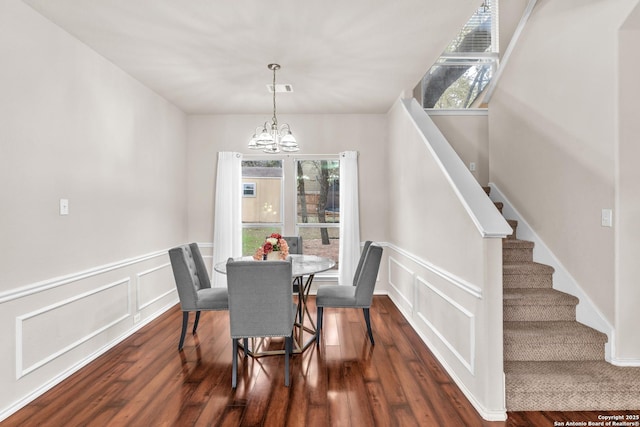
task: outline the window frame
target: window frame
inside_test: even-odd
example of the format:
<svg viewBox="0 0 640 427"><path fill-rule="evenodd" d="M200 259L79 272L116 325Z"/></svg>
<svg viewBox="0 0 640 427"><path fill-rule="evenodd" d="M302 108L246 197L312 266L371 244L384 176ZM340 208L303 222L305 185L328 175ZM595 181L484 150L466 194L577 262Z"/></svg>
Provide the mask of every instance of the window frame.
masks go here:
<svg viewBox="0 0 640 427"><path fill-rule="evenodd" d="M491 79L479 95L481 102L478 106L440 108L424 107L424 99L425 83L430 72L435 66L448 66L465 65L478 66L484 64L490 64L492 71L492 79L496 76L500 61L499 48L499 0L489 0L491 9L491 43L489 51L481 52L448 52L444 51L425 73L418 86L420 91L420 103L428 114L443 115L451 114L456 115L466 111L476 111L481 114L487 111L487 107L480 107L481 103L484 98L484 93L490 87ZM473 14L460 30L460 33L467 26L468 22L472 20L474 15ZM478 9L482 8L481 4Z"/></svg>
<svg viewBox="0 0 640 427"><path fill-rule="evenodd" d="M280 223L242 223L242 228L264 228L271 227L280 229L280 234L285 235L300 235L300 228L318 228L318 223L304 224L298 224L297 219L297 162L308 160L327 160L340 162L340 154L297 154L280 154L276 155L268 154L243 154L242 161L278 160L282 162L283 174L281 188L281 205L280 210L283 214ZM337 269L331 270L319 273L315 275L315 281L335 281L339 276L339 264ZM329 228L334 228L339 229L340 223L323 223Z"/></svg>

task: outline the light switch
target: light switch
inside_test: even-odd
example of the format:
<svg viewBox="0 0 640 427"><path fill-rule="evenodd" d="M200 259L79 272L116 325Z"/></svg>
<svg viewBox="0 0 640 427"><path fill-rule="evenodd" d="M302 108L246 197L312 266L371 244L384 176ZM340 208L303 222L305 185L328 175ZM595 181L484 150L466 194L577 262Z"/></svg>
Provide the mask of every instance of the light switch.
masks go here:
<svg viewBox="0 0 640 427"><path fill-rule="evenodd" d="M612 210L610 209L602 209L601 218L601 225L604 227L612 227Z"/></svg>
<svg viewBox="0 0 640 427"><path fill-rule="evenodd" d="M59 204L59 211L60 215L68 215L69 213L69 203L68 199L60 199Z"/></svg>

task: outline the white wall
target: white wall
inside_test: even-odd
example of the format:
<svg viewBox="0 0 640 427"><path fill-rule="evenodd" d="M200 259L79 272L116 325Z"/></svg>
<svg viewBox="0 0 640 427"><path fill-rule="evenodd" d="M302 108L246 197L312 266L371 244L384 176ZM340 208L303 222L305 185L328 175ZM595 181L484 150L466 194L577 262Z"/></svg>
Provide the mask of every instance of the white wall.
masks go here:
<svg viewBox="0 0 640 427"><path fill-rule="evenodd" d="M315 115L282 115L278 117L280 123L289 123L301 148L300 154L335 154L347 150L359 151L359 181L361 224L360 232L362 240L384 241L387 237L386 220L391 208L386 197L389 177L385 155L386 147L386 116L381 114L356 114L342 115L319 114ZM214 195L218 151L233 151L254 155L261 152L247 149L247 143L256 126L260 125L270 118L266 115L214 115L192 116L188 117L188 171L189 241L213 242ZM291 190L293 183L285 182L286 192Z"/></svg>
<svg viewBox="0 0 640 427"><path fill-rule="evenodd" d="M483 186L487 186L489 179L489 150L488 127L488 119L487 114L479 113L474 114L462 113L458 114L449 112L445 114L435 114L430 111L430 117L440 130L468 168L471 162L475 163L476 170L471 172L478 182Z"/></svg>
<svg viewBox="0 0 640 427"><path fill-rule="evenodd" d="M428 345L482 416L491 420L505 419L502 355L502 309L495 310L502 305L502 242L500 238L483 238L439 165L442 160L434 157L401 104L397 103L389 113L389 142L387 151L389 164L389 204L394 207L389 213L389 244L386 250L387 259L389 295Z"/></svg>
<svg viewBox="0 0 640 427"><path fill-rule="evenodd" d="M3 199L0 214L0 335L3 344L0 355L0 419L44 390L177 300L166 249L186 239L186 118L183 113L18 0L0 1L0 179ZM70 215L59 216L59 198L69 199ZM134 325L134 314L140 314L140 323Z"/></svg>
<svg viewBox="0 0 640 427"><path fill-rule="evenodd" d="M537 5L491 101L489 120L491 180L499 187L591 298L609 321L614 319L614 230L600 226L601 209L614 207L615 185L615 147L616 121L615 117L616 45L617 31L634 0L617 0L605 2L586 2L575 0L560 2L541 0Z"/></svg>
<svg viewBox="0 0 640 427"><path fill-rule="evenodd" d="M605 2L584 2L576 0L561 2L542 0L537 4L491 101L489 120L491 180L498 186L545 243L580 288L614 328L612 363L640 362L640 343L630 331L638 326L629 313L629 305L637 301L635 273L638 246L637 217L637 177L632 159L637 150L631 141L637 116L634 104L637 94L634 75L631 70L638 65L634 47L639 39L632 29L622 36L619 31L637 0L617 0ZM601 209L614 209L614 228L601 227Z"/></svg>

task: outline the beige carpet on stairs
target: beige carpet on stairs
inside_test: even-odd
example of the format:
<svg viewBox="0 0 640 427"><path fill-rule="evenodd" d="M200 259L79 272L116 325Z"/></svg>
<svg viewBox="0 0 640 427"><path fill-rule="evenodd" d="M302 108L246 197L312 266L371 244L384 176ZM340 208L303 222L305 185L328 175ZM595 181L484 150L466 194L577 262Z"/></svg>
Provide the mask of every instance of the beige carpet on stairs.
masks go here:
<svg viewBox="0 0 640 427"><path fill-rule="evenodd" d="M533 261L534 243L517 239L517 221L508 220L515 232L503 241L503 286L505 382L506 388L506 406L508 411L575 411L640 410L640 367L618 367L606 362L604 348L607 341L606 335L576 321L576 306L579 302L578 298L553 289L553 268ZM502 213L502 203L495 203L498 210Z"/></svg>

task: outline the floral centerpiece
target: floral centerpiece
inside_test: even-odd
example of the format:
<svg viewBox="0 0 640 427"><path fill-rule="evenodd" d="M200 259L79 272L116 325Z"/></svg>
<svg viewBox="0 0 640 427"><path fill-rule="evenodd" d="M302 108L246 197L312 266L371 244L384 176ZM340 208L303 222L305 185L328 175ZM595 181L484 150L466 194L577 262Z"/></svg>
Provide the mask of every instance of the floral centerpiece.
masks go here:
<svg viewBox="0 0 640 427"><path fill-rule="evenodd" d="M255 260L285 260L289 254L289 248L285 239L279 233L273 233L266 239L262 246L257 249L253 257Z"/></svg>

